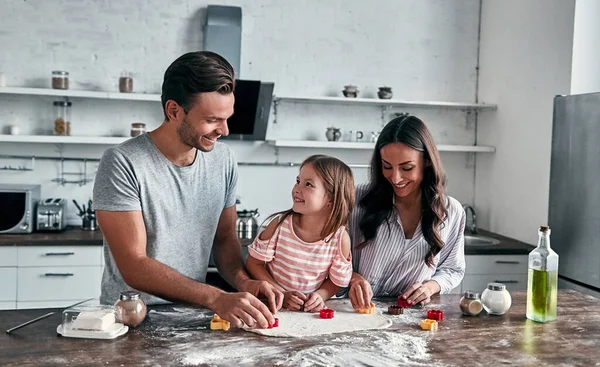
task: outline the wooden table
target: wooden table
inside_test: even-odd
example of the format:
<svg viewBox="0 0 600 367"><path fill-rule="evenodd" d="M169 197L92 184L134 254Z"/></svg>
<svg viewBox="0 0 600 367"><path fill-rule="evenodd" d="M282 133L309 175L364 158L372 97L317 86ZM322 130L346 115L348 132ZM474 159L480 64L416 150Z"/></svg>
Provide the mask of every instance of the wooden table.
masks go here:
<svg viewBox="0 0 600 367"><path fill-rule="evenodd" d="M559 290L559 319L549 324L538 324L525 319L525 292L513 292L513 306L506 315L490 316L484 313L477 317L466 317L461 315L458 307L459 295L443 295L434 299L432 307L444 310L446 317L436 332L421 331L417 324L418 318L425 315L425 309L409 309L405 315L393 316L394 324L390 329L337 334L302 339L270 338L239 330L221 332L206 330L212 315L209 311L179 306L152 307L148 317L140 327L115 340L95 340L64 338L56 336L56 328L60 321L59 314L0 338L0 365L50 364L101 365L175 365L179 364L200 365L312 365L442 365L475 366L516 365L581 365L592 366L600 363L600 300L574 291ZM3 330L48 312L47 310L0 311L0 326ZM386 300L379 300L378 307L386 308Z"/></svg>

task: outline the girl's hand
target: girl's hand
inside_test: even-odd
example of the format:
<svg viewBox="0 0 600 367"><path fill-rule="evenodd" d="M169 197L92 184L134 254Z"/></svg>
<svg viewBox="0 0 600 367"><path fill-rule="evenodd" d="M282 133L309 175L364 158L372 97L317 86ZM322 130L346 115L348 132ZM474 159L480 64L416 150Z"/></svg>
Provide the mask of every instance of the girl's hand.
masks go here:
<svg viewBox="0 0 600 367"><path fill-rule="evenodd" d="M373 296L373 292L371 286L362 276L357 273L353 273L352 278L350 284L349 297L352 305L355 309L364 308L368 308L371 302Z"/></svg>
<svg viewBox="0 0 600 367"><path fill-rule="evenodd" d="M317 292L313 292L313 293L308 294L307 298L304 304L304 311L307 312L317 312L324 308L325 304L323 299L321 295Z"/></svg>
<svg viewBox="0 0 600 367"><path fill-rule="evenodd" d="M425 285L419 282L412 285L402 294L402 298L406 300L410 306L415 305L413 304L421 303L421 305L425 305L431 301L431 297L433 294L432 290L425 284Z"/></svg>
<svg viewBox="0 0 600 367"><path fill-rule="evenodd" d="M296 291L287 291L289 292L284 292L283 307L285 309L293 311L299 311L304 306L306 299L306 295L300 292Z"/></svg>

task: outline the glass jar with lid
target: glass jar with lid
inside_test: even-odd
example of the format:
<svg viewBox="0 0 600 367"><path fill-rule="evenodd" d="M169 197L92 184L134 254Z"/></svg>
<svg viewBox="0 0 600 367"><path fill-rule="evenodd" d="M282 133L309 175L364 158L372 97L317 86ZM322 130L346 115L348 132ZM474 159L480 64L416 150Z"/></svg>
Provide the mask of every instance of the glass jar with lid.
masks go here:
<svg viewBox="0 0 600 367"><path fill-rule="evenodd" d="M482 304L484 308L488 314L497 315L501 315L508 311L511 306L512 300L510 294L506 289L506 285L501 283L488 283L487 288L482 292L481 299Z"/></svg>
<svg viewBox="0 0 600 367"><path fill-rule="evenodd" d="M115 310L115 314L118 321L126 325L133 327L140 325L146 316L147 312L147 308L145 303L140 296L139 292L133 291L124 291L120 293L119 300L117 300L114 306Z"/></svg>
<svg viewBox="0 0 600 367"><path fill-rule="evenodd" d="M130 136L132 137L136 137L145 133L146 131L146 124L138 122L131 124Z"/></svg>
<svg viewBox="0 0 600 367"><path fill-rule="evenodd" d="M477 316L482 311L483 307L481 302L479 293L468 290L464 292L459 304L461 310L464 315L471 316Z"/></svg>
<svg viewBox="0 0 600 367"><path fill-rule="evenodd" d="M55 89L60 89L65 90L69 88L69 73L65 71L52 71L52 88Z"/></svg>
<svg viewBox="0 0 600 367"><path fill-rule="evenodd" d="M71 109L72 103L69 101L56 101L53 103L54 107L54 135L63 135L67 136L70 135L71 127L70 129Z"/></svg>
<svg viewBox="0 0 600 367"><path fill-rule="evenodd" d="M120 77L119 80L119 91L122 93L132 93L133 91L133 80L131 74L127 72L123 72Z"/></svg>

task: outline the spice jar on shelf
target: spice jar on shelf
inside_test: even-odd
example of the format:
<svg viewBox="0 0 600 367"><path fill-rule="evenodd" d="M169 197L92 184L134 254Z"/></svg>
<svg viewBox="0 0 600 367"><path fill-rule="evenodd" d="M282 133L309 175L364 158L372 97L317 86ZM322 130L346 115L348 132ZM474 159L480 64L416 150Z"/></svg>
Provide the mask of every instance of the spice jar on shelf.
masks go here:
<svg viewBox="0 0 600 367"><path fill-rule="evenodd" d="M72 103L68 101L56 101L53 103L54 107L54 135L70 135L70 131L71 107Z"/></svg>
<svg viewBox="0 0 600 367"><path fill-rule="evenodd" d="M132 137L136 137L145 133L146 131L146 125L145 123L141 123L137 122L131 124L130 136Z"/></svg>
<svg viewBox="0 0 600 367"><path fill-rule="evenodd" d="M146 316L147 312L147 308L145 303L141 298L139 293L135 291L122 291L119 298L114 305L115 314L117 321L129 326L134 327L141 324Z"/></svg>
<svg viewBox="0 0 600 367"><path fill-rule="evenodd" d="M60 89L65 90L69 88L69 73L65 71L52 71L52 88L55 89Z"/></svg>
<svg viewBox="0 0 600 367"><path fill-rule="evenodd" d="M479 293L468 290L464 292L459 304L461 310L464 315L471 316L477 316L482 311L483 307L481 302Z"/></svg>
<svg viewBox="0 0 600 367"><path fill-rule="evenodd" d="M119 79L119 91L122 93L132 93L133 89L133 80L130 74L128 73L122 73L121 77Z"/></svg>

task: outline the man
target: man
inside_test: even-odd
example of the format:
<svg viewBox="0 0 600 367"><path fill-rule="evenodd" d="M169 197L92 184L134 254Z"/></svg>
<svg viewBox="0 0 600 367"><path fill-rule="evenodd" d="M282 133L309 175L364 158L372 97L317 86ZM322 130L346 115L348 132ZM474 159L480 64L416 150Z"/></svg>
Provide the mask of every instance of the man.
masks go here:
<svg viewBox="0 0 600 367"><path fill-rule="evenodd" d="M236 326L267 327L274 322L273 314L282 306L283 294L267 282L251 280L245 270L235 226L237 216L235 202L237 179L237 164L228 146L217 142L218 137L228 135L227 119L233 114L235 81L233 68L225 59L215 53L203 51L187 53L173 62L165 72L161 97L165 118L161 126L152 132L134 138L105 152L99 165L94 187L94 204L99 225L104 235L105 270L103 275L101 301L109 304L118 299L120 291L132 288L142 291L148 304L162 303L167 300L205 306ZM205 284L211 247L213 249L215 262L221 273L240 293L229 293ZM257 298L260 294L268 298L269 309Z"/></svg>

